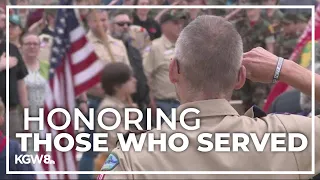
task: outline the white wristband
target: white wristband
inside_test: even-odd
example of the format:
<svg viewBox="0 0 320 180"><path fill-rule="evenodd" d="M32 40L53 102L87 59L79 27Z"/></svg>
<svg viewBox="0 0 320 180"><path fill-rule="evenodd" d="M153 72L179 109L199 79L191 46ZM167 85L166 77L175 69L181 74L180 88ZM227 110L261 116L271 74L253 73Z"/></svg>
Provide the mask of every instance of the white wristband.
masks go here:
<svg viewBox="0 0 320 180"><path fill-rule="evenodd" d="M280 57L278 57L277 67L276 68L273 78L272 83L274 83L278 81L280 74L281 70L284 60L284 58Z"/></svg>

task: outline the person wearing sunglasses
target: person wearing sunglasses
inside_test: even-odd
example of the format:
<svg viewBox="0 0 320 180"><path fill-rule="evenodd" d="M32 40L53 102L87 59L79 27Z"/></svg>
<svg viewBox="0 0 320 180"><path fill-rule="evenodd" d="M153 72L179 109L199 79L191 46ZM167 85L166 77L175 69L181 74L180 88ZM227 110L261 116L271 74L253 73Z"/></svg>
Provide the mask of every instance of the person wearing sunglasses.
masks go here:
<svg viewBox="0 0 320 180"><path fill-rule="evenodd" d="M147 83L147 79L144 72L142 62L142 57L140 51L134 46L141 43L144 44L145 42L144 35L148 35L147 31L143 27L139 27L135 25L131 25L131 21L129 16L130 12L124 11L119 10L110 15L110 20L111 24L110 29L110 33L113 38L121 40L125 45L128 55L131 66L133 69L135 78L137 79L137 92L132 95L133 100L143 112L146 112L146 109L149 104L149 87ZM142 121L142 126L146 128L146 121ZM136 28L140 29L138 32Z"/></svg>

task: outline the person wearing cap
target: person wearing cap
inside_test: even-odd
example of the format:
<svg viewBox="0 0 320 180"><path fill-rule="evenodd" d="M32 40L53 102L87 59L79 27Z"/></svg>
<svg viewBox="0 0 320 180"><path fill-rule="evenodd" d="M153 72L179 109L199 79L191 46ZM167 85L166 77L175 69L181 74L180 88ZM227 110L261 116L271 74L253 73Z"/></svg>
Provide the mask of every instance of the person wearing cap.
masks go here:
<svg viewBox="0 0 320 180"><path fill-rule="evenodd" d="M188 137L189 143L187 149L171 150L166 143L166 151L156 145L153 151L149 150L153 147L148 139L144 142L141 150L137 151L131 148L127 151L122 151L119 145L111 152L101 171L185 171L185 174L116 174L100 175L98 179L240 179L310 179L320 172L320 151L315 150L315 171L311 174L273 174L272 171L312 171L312 144L308 143L305 150L298 152L288 152L288 143L283 145L287 150L283 152L272 152L270 146L275 143L268 140L264 149L258 152L251 139L247 144L247 150L239 149L232 139L233 133L256 133L260 140L265 133L301 133L310 141L312 134L312 118L296 115L265 114L255 107L250 108L244 115L240 115L229 103L233 90L241 88L247 78L257 82L268 83L279 81L286 83L310 95L311 91L311 72L295 63L276 56L260 47L255 48L243 54L242 40L240 35L230 22L221 17L204 15L197 18L183 29L176 43L176 51L170 63L169 76L171 81L175 86L181 104L177 110L176 130L172 130L167 124L162 124L161 130L154 129L144 133L147 139L152 132L155 137L160 137L160 133L167 134L166 138L175 133L182 133ZM227 143L219 144L225 149L220 151L213 145L200 143L198 136L202 133L212 133L213 137L207 136L213 143L220 140L214 140L215 133L231 133L230 137L222 138ZM191 174L186 171L270 171L270 174ZM187 108L197 108L200 113L189 113L183 120L190 125L200 124L198 129L192 130L185 130L178 115ZM315 125L315 149L320 149L320 117L315 117ZM316 92L320 92L320 75L316 75ZM185 146L178 140L174 142L177 147ZM320 102L320 93L316 93L316 100ZM237 139L242 142L243 138ZM202 148L213 147L208 149Z"/></svg>
<svg viewBox="0 0 320 180"><path fill-rule="evenodd" d="M173 57L175 49L175 43L180 33L184 26L184 22L185 16L182 11L171 10L162 15L160 19L161 28L163 33L161 37L152 41L152 45L150 47L145 53L143 62L144 70L149 82L149 86L151 91L151 101L155 100L155 103L158 108L161 108L164 113L168 116L171 114L171 108L175 108L179 105L173 84L170 83L169 76L169 66L170 62Z"/></svg>
<svg viewBox="0 0 320 180"><path fill-rule="evenodd" d="M242 38L243 42L243 47L245 52L250 50L255 47L259 46L264 48L273 53L274 52L275 38L273 26L264 19L262 18L261 13L261 9L245 9L246 17L243 19L234 23L235 26ZM239 94L239 96L243 102L244 111L248 110L251 106L256 105L262 108L264 101L268 94L270 89L269 85L258 83L251 82L250 80L247 80L244 86L241 90L235 91L235 94ZM254 1L250 0L245 2L251 5L261 5L261 1Z"/></svg>
<svg viewBox="0 0 320 180"><path fill-rule="evenodd" d="M9 37L10 43L14 44L18 48L20 49L21 47L20 40L21 34L22 36L23 29L21 24L20 17L18 15L14 14L9 16L9 23L10 21L9 28Z"/></svg>
<svg viewBox="0 0 320 180"><path fill-rule="evenodd" d="M26 8L24 9L16 9L16 13L20 18L21 29L22 28L26 28L27 26L28 15L33 12L31 11L34 11ZM20 6L31 5L30 0L17 0L16 3L17 6Z"/></svg>
<svg viewBox="0 0 320 180"><path fill-rule="evenodd" d="M297 19L297 15L293 14L285 14L283 20L282 19L283 29L280 35L278 36L277 36L276 50L275 54L284 58L289 59L296 45L299 36L297 33L297 24L296 26Z"/></svg>

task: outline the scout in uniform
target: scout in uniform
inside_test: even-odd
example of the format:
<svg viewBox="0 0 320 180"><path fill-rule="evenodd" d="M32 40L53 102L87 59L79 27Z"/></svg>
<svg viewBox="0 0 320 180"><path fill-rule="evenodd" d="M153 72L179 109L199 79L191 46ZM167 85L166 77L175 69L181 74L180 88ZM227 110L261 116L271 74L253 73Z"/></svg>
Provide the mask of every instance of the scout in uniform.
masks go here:
<svg viewBox="0 0 320 180"><path fill-rule="evenodd" d="M130 66L130 63L128 58L126 49L122 41L116 39L111 36L107 33L108 29L108 15L107 11L103 10L98 10L95 14L92 10L88 17L88 25L90 29L87 35L88 40L93 44L96 53L99 59L105 63L105 64L117 62L121 62L126 64ZM89 99L90 106L96 109L104 95L103 91L99 85L95 86L87 92ZM103 41L101 36L101 32L107 36L106 40L107 42ZM101 23L102 27L100 30L98 23Z"/></svg>
<svg viewBox="0 0 320 180"><path fill-rule="evenodd" d="M276 51L275 54L284 58L289 59L296 45L297 41L299 37L297 33L296 28L297 16L294 14L286 14L283 19L282 22L283 26L283 30L281 34L277 38L276 49L275 47Z"/></svg>
<svg viewBox="0 0 320 180"><path fill-rule="evenodd" d="M123 42L116 39L109 35L108 36L108 44L109 44L116 62L121 62L125 63L129 65L129 62L125 46L124 46ZM97 54L99 58L99 59L106 63L111 63L112 61L110 56L103 42L90 31L89 31L87 36L89 41L90 41L93 43L95 51Z"/></svg>
<svg viewBox="0 0 320 180"><path fill-rule="evenodd" d="M266 133L272 132L285 133L302 133L309 140L312 135L311 127L312 122L311 118L295 115L281 115L273 114L267 115L253 106L244 116L239 115L237 111L232 108L228 101L231 96L233 89L239 89L244 85L246 77L252 80L267 83L279 80L287 83L309 94L311 90L311 81L300 81L299 78L311 79L311 74L309 70L302 68L297 64L284 60L261 48L256 48L244 54L242 50L241 38L234 27L223 18L214 16L200 16L182 31L176 44L176 54L170 65L170 79L175 85L181 104L177 110L178 116L184 109L192 107L200 110L199 114L191 113L185 117L185 123L193 125L199 120L200 128L192 131L188 131L184 129L178 119L176 130L172 130L167 124L162 124L161 130L153 129L145 134L153 133L156 138L160 133L164 133L168 136L178 132L185 134L189 140L189 145L187 149L178 153L167 148L167 152L162 152L157 148L153 151L148 152L148 145L146 140L141 152L136 152L132 149L125 152L118 146L107 159L102 169L104 171L186 171L185 174L164 175L158 174L134 174L120 175L116 174L100 175L98 179L171 179L175 178L184 179L233 179L237 178L246 179L265 179L269 178L306 179L312 178L315 174L254 174L241 174L229 174L225 175L213 174L188 174L187 171L306 171L312 171L312 145L308 143L305 150L298 152L272 152L270 138L266 143L265 148L260 152L255 148L252 141L248 141L248 151L242 150L227 152L219 152L213 149L205 152L199 150L198 135L202 133L255 133L259 139ZM320 149L320 118L315 119L315 149ZM315 172L320 173L320 151L315 151ZM318 75L316 81L316 91L320 92L320 76ZM235 145L229 141L224 146L234 150ZM175 141L176 146L181 147L181 141ZM316 99L320 102L320 94L316 94ZM200 147L209 147L204 144ZM211 142L215 141L213 136Z"/></svg>
<svg viewBox="0 0 320 180"><path fill-rule="evenodd" d="M274 9L265 9L262 14L262 17L269 22L272 26L276 34L281 31L282 26L281 25L282 20L284 15L280 10L281 9L276 9L272 8ZM279 3L278 0L264 0L263 3L263 5L277 5Z"/></svg>
<svg viewBox="0 0 320 180"><path fill-rule="evenodd" d="M101 10L97 12L97 16L102 24L103 28L103 31L106 32L108 41L107 43L109 46L111 50L115 62L121 62L130 65L127 54L126 49L122 41L118 40L107 34L108 26L108 15L107 11ZM95 51L99 58L101 60L107 64L112 62L112 58L108 51L108 50L101 38L98 34L97 24L98 22L93 18L95 18L93 13L90 13L88 18L88 24L90 28L90 29L87 35L88 40L94 45L94 47Z"/></svg>
<svg viewBox="0 0 320 180"><path fill-rule="evenodd" d="M117 138L117 133L121 133L125 134L128 130L125 130L123 118L124 118L124 109L129 107L133 107L137 108L137 105L133 103L127 98L136 92L136 80L133 75L132 71L128 65L121 63L112 63L106 65L102 73L102 86L106 94L104 98L101 102L97 110L97 114L98 113L105 108L112 108L116 109L119 113L121 117L121 122L119 126L115 130L109 131L104 130L100 126L96 126L96 133L108 133L107 144L108 152L100 152L95 160L95 169L98 170L102 167L103 163L110 153L116 146ZM107 126L112 126L115 122L116 116L112 113L105 113L103 117L103 123ZM137 118L131 115L130 118L132 119Z"/></svg>
<svg viewBox="0 0 320 180"><path fill-rule="evenodd" d="M170 82L169 77L169 66L170 62L174 55L175 46L175 42L179 35L183 27L185 15L180 11L170 11L161 16L160 23L163 31L163 35L159 38L152 41L152 44L144 56L146 57L143 61L144 70L149 82L149 86L151 90L151 94L156 101L156 105L164 111L166 115L171 115L171 108L176 108L179 104L176 95L174 85Z"/></svg>
<svg viewBox="0 0 320 180"><path fill-rule="evenodd" d="M243 51L246 52L256 47L264 47L269 51L273 53L274 51L275 38L274 34L274 30L272 26L266 20L262 19L261 14L261 9L246 9L247 16L246 18L236 22L235 26L242 38L243 44ZM235 91L235 94L238 94L243 102L243 104L245 111L249 109L252 105L256 105L262 107L264 103L264 100L269 92L269 85L258 83L251 82L250 80L247 80L246 84L241 90Z"/></svg>

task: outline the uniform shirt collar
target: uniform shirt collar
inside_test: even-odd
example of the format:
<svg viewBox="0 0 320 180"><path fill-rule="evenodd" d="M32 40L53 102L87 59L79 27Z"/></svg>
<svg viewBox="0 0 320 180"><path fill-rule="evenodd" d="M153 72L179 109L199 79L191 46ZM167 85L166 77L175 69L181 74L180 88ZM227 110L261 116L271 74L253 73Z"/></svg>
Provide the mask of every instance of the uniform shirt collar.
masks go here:
<svg viewBox="0 0 320 180"><path fill-rule="evenodd" d="M164 44L167 49L172 48L176 47L175 46L175 44L170 41L165 35L161 35L163 36L161 37L163 40Z"/></svg>
<svg viewBox="0 0 320 180"><path fill-rule="evenodd" d="M177 114L179 118L181 112L187 108L195 108L199 110L199 114L191 113L187 113L185 117L187 119L195 118L221 116L226 116L230 115L239 116L239 114L230 104L226 99L213 99L209 100L206 100L191 102L180 105L177 109Z"/></svg>
<svg viewBox="0 0 320 180"><path fill-rule="evenodd" d="M87 35L89 39L93 42L96 42L103 43L103 41L95 35L94 34L90 29ZM116 40L112 37L107 33L106 33L108 41L109 42L113 42Z"/></svg>

